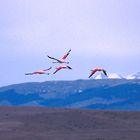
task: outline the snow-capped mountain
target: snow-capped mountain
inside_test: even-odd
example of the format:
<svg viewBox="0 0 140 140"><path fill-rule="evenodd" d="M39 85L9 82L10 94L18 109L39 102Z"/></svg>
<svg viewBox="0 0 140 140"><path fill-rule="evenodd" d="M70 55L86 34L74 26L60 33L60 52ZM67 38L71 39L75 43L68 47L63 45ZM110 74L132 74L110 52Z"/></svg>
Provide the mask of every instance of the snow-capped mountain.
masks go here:
<svg viewBox="0 0 140 140"><path fill-rule="evenodd" d="M111 73L107 75L109 76L106 76L102 73L94 77L94 79L122 79L124 78L120 75L115 73Z"/></svg>
<svg viewBox="0 0 140 140"><path fill-rule="evenodd" d="M95 76L94 79L108 79L107 75L106 77L103 73L100 74Z"/></svg>
<svg viewBox="0 0 140 140"><path fill-rule="evenodd" d="M136 73L131 74L127 76L126 75L126 79L140 79L140 72L136 72Z"/></svg>
<svg viewBox="0 0 140 140"><path fill-rule="evenodd" d="M124 78L120 75L115 73L110 73L112 74L108 74L108 78L111 79L122 79Z"/></svg>

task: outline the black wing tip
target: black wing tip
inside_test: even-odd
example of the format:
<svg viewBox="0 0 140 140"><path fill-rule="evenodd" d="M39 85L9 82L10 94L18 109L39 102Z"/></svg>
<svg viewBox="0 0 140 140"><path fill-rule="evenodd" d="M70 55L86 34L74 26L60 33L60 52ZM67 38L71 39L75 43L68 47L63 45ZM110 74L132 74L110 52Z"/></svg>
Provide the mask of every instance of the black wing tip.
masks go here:
<svg viewBox="0 0 140 140"><path fill-rule="evenodd" d="M106 70L103 69L104 74L107 76L108 76Z"/></svg>
<svg viewBox="0 0 140 140"><path fill-rule="evenodd" d="M73 69L69 66L66 66L70 69Z"/></svg>
<svg viewBox="0 0 140 140"><path fill-rule="evenodd" d="M30 73L25 73L25 75L33 75Z"/></svg>
<svg viewBox="0 0 140 140"><path fill-rule="evenodd" d="M89 78L93 75L91 75L87 78Z"/></svg>
<svg viewBox="0 0 140 140"><path fill-rule="evenodd" d="M45 70L48 70L52 69L51 65L48 69Z"/></svg>
<svg viewBox="0 0 140 140"><path fill-rule="evenodd" d="M70 48L68 52L71 52L71 50Z"/></svg>

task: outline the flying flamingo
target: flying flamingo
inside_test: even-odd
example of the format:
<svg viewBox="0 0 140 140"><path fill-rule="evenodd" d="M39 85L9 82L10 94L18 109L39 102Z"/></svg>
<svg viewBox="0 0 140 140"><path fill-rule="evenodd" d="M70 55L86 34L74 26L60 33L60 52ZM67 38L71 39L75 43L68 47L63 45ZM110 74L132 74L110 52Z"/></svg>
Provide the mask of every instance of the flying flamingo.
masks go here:
<svg viewBox="0 0 140 140"><path fill-rule="evenodd" d="M73 69L69 66L67 65L63 66L61 66L57 67L53 74L54 74L59 71L63 69L71 69L69 70Z"/></svg>
<svg viewBox="0 0 140 140"><path fill-rule="evenodd" d="M71 49L60 59L58 59L47 55L48 57L49 58L54 60L56 61L52 63L64 63L68 64L70 63L65 61L65 60L70 53Z"/></svg>
<svg viewBox="0 0 140 140"><path fill-rule="evenodd" d="M25 73L25 75L29 75L40 74L45 74L49 75L50 74L45 72L48 71L53 67L50 67L50 68L42 70L38 70L31 73Z"/></svg>
<svg viewBox="0 0 140 140"><path fill-rule="evenodd" d="M101 68L96 68L92 70L90 71L92 71L88 78L89 78L95 73L98 71L102 71L104 74L105 75L107 76L107 74L106 70L105 70Z"/></svg>

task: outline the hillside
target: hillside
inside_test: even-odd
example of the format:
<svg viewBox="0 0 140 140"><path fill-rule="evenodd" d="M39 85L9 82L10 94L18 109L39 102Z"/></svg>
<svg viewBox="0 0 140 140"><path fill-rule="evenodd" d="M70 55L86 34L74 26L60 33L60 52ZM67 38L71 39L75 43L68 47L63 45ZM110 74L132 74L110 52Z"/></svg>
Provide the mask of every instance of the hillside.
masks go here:
<svg viewBox="0 0 140 140"><path fill-rule="evenodd" d="M140 110L140 80L112 79L104 79L100 80L86 80L64 81L50 81L39 83L25 83L3 87L0 88L0 105L7 106L38 106L53 107L76 108L99 109L123 110Z"/></svg>

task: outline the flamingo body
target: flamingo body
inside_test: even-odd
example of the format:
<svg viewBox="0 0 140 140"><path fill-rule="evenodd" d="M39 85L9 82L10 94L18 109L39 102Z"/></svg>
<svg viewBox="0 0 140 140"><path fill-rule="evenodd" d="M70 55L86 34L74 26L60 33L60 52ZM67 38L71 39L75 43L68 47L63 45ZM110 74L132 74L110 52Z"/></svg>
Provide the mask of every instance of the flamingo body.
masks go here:
<svg viewBox="0 0 140 140"><path fill-rule="evenodd" d="M31 73L25 73L25 75L29 75L40 74L48 74L48 75L50 74L45 72L48 71L53 67L50 67L50 68L42 70L38 70Z"/></svg>
<svg viewBox="0 0 140 140"><path fill-rule="evenodd" d="M57 67L53 74L54 74L59 71L63 69L73 69L71 67L66 65L67 66L61 66Z"/></svg>
<svg viewBox="0 0 140 140"><path fill-rule="evenodd" d="M53 60L54 60L56 61L52 63L64 63L68 64L70 63L65 61L65 60L68 56L70 54L71 48L63 57L59 59L52 57L48 55L47 54L48 58L49 58Z"/></svg>
<svg viewBox="0 0 140 140"><path fill-rule="evenodd" d="M106 70L105 70L101 68L96 68L92 70L90 71L92 71L88 78L89 78L98 71L102 71L104 74L105 75L107 76L107 74Z"/></svg>

